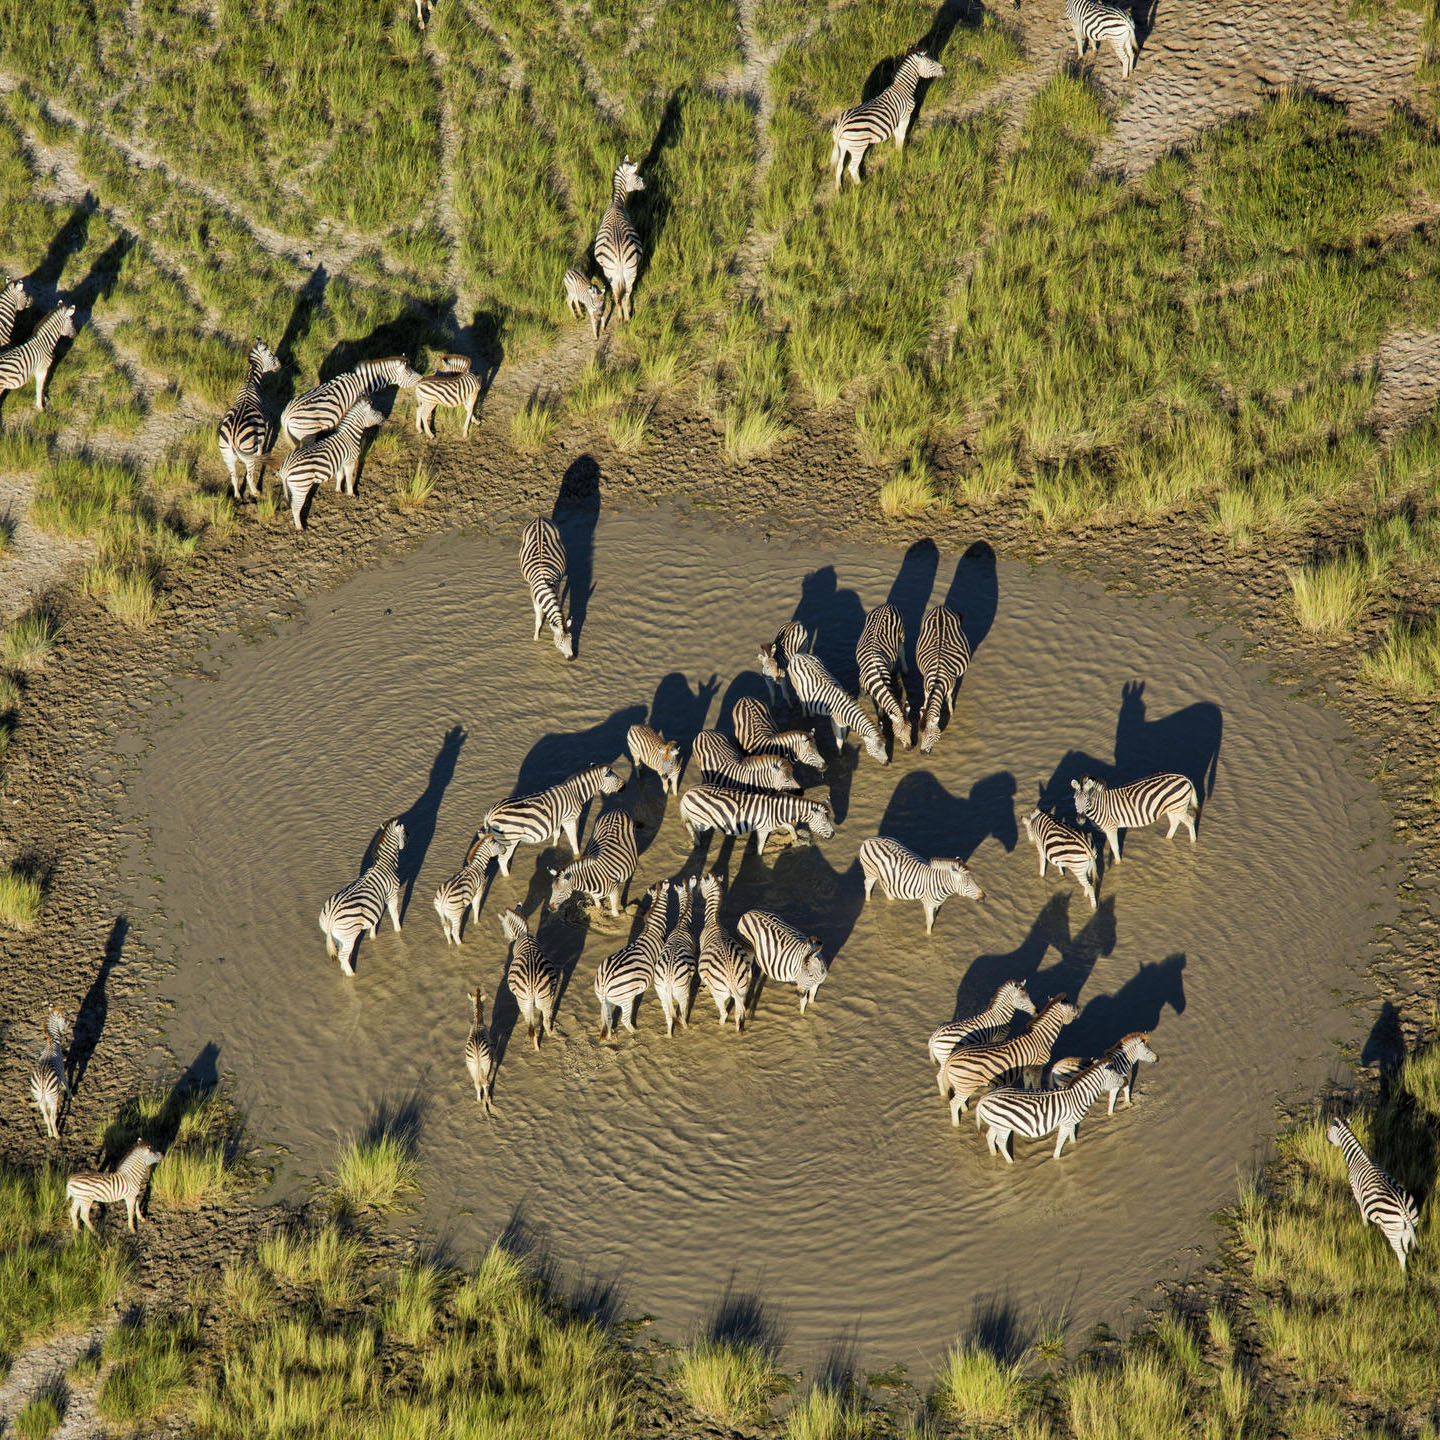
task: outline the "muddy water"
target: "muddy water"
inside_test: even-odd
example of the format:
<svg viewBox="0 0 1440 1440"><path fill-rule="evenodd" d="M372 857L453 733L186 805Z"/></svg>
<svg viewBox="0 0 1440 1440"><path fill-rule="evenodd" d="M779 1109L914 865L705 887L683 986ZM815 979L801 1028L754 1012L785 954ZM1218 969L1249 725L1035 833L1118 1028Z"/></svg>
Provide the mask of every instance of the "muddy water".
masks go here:
<svg viewBox="0 0 1440 1440"><path fill-rule="evenodd" d="M427 1222L464 1250L520 1220L566 1263L617 1283L630 1312L652 1312L678 1338L729 1289L759 1297L784 1328L796 1364L848 1336L867 1361L926 1371L980 1310L1106 1319L1213 1239L1208 1221L1265 1144L1277 1098L1320 1079L1353 1026L1339 1006L1382 905L1383 813L1350 765L1338 722L1275 687L1168 603L1114 597L1057 570L998 564L982 542L965 556L838 547L821 552L659 511L572 521L566 530L586 600L575 664L529 639L531 618L510 540L452 537L323 595L272 639L225 648L216 679L184 679L157 725L139 789L164 918L150 938L176 949L169 1041L183 1061L212 1043L258 1134L286 1148L281 1185L297 1189L383 1107L417 1115ZM652 995L641 1006L638 1037L597 1040L593 966L627 935L631 920L545 918L541 941L572 970L554 1040L534 1054L521 1031L505 1046L492 1121L479 1111L461 1063L469 986L496 996L504 962L498 907L542 898L535 848L524 848L459 950L446 948L430 900L490 802L620 754L627 725L644 717L685 740L762 684L750 668L758 644L795 613L819 631L819 651L849 683L862 612L892 596L914 636L924 605L946 598L965 611L976 657L955 718L931 759L909 754L884 769L850 751L831 791L843 821L833 841L746 857L727 902L728 918L760 903L823 937L833 969L809 1015L772 984L743 1038L717 1028L708 995L697 998L689 1031L667 1041ZM970 1121L952 1131L924 1050L929 1030L1014 976L1040 998L1065 990L1082 1006L1059 1052L1094 1052L1132 1028L1151 1030L1162 1062L1145 1070L1135 1107L1108 1120L1097 1110L1061 1162L1023 1141L1013 1168L989 1157ZM1209 790L1198 844L1133 833L1094 914L1070 881L1043 879L1017 821L1039 791L1067 796L1072 774L1112 768L1122 779L1162 767L1188 771ZM326 959L316 917L324 897L354 874L375 826L399 812L409 827L405 929L362 944L353 981ZM918 906L860 901L857 845L881 830L927 853L965 856L989 893L987 905L949 901L927 941ZM652 778L626 791L646 827L640 883L679 871L691 851L673 801L665 811Z"/></svg>

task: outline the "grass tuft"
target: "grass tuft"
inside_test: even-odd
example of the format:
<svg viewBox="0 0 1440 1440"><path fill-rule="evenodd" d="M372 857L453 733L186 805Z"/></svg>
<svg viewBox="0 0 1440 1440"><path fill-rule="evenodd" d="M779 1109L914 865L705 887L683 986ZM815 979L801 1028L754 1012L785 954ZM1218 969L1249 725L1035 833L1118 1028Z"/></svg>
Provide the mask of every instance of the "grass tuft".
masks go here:
<svg viewBox="0 0 1440 1440"><path fill-rule="evenodd" d="M61 1398L53 1394L46 1394L34 1398L24 1406L14 1418L14 1433L21 1440L46 1440L60 1425L64 1417Z"/></svg>
<svg viewBox="0 0 1440 1440"><path fill-rule="evenodd" d="M558 418L554 405L548 400L532 397L510 420L510 436L512 447L524 453L538 453L544 449L553 436L558 426Z"/></svg>
<svg viewBox="0 0 1440 1440"><path fill-rule="evenodd" d="M59 626L52 616L44 612L36 612L16 620L5 630L0 648L0 658L6 667L23 675L40 672L53 655Z"/></svg>
<svg viewBox="0 0 1440 1440"><path fill-rule="evenodd" d="M1360 668L1361 677L1377 688L1415 699L1426 699L1440 691L1440 616L1434 616L1424 623L1412 626L1396 621L1379 649L1362 658Z"/></svg>
<svg viewBox="0 0 1440 1440"><path fill-rule="evenodd" d="M902 519L924 513L939 499L935 486L933 470L924 459L916 459L898 471L879 488L878 501L881 512L888 519Z"/></svg>
<svg viewBox="0 0 1440 1440"><path fill-rule="evenodd" d="M1358 556L1347 554L1316 562L1304 567L1291 567L1286 570L1292 591L1292 602L1297 622L1304 631L1319 634L1339 634L1352 632L1368 597L1367 567Z"/></svg>
<svg viewBox="0 0 1440 1440"><path fill-rule="evenodd" d="M138 1324L122 1324L105 1340L104 1357L112 1363L96 1397L98 1413L110 1420L130 1424L153 1424L177 1406L192 1375L199 1338L199 1313L189 1310L173 1315L150 1316Z"/></svg>
<svg viewBox="0 0 1440 1440"><path fill-rule="evenodd" d="M767 1415L769 1399L781 1389L781 1379L772 1354L766 1347L752 1342L701 1340L684 1352L674 1372L680 1388L694 1409L708 1417L733 1425L757 1422Z"/></svg>
<svg viewBox="0 0 1440 1440"><path fill-rule="evenodd" d="M828 1386L815 1386L794 1406L786 1418L785 1433L787 1440L864 1440L872 1428L863 1407L854 1398L843 1396Z"/></svg>
<svg viewBox="0 0 1440 1440"><path fill-rule="evenodd" d="M934 1403L942 1414L969 1425L999 1425L1014 1421L1025 1407L1026 1398L1022 1362L1003 1361L984 1347L967 1341L952 1349L935 1383Z"/></svg>
<svg viewBox="0 0 1440 1440"><path fill-rule="evenodd" d="M436 484L424 461L416 463L415 471L408 481L396 486L392 500L395 510L404 511L423 509L434 495Z"/></svg>
<svg viewBox="0 0 1440 1440"><path fill-rule="evenodd" d="M640 404L635 404L623 407L610 416L606 423L606 432L611 443L618 452L625 455L638 454L648 446L653 438L650 423L653 406Z"/></svg>
<svg viewBox="0 0 1440 1440"><path fill-rule="evenodd" d="M418 1167L409 1144L400 1136L389 1132L352 1141L342 1147L336 1166L332 1189L335 1204L342 1213L364 1210L394 1211L409 1208L405 1196L418 1189Z"/></svg>
<svg viewBox="0 0 1440 1440"><path fill-rule="evenodd" d="M753 459L767 456L791 434L774 410L762 408L747 409L733 404L725 410L722 447L726 458L733 463L743 464Z"/></svg>
<svg viewBox="0 0 1440 1440"><path fill-rule="evenodd" d="M0 926L13 930L21 930L31 927L38 917L43 903L43 891L39 880L11 868L0 872Z"/></svg>

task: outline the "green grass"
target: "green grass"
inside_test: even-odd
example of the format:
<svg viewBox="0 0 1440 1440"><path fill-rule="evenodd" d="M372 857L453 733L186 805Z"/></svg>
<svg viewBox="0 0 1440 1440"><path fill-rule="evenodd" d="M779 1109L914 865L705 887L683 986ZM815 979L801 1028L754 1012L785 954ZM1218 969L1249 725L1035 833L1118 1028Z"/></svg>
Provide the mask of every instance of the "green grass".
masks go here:
<svg viewBox="0 0 1440 1440"><path fill-rule="evenodd" d="M14 931L31 927L38 918L43 902L43 889L38 879L11 868L0 871L0 926Z"/></svg>
<svg viewBox="0 0 1440 1440"><path fill-rule="evenodd" d="M650 423L653 407L643 404L634 404L620 408L606 420L606 433L611 443L618 452L624 455L635 455L649 447L654 437Z"/></svg>
<svg viewBox="0 0 1440 1440"><path fill-rule="evenodd" d="M402 1136L389 1132L348 1142L340 1151L331 1187L333 1199L340 1211L394 1211L407 1208L409 1195L418 1189L418 1167L409 1144Z"/></svg>
<svg viewBox="0 0 1440 1440"><path fill-rule="evenodd" d="M44 1440L58 1428L64 1418L62 1400L50 1393L33 1398L14 1416L13 1432L21 1440Z"/></svg>
<svg viewBox="0 0 1440 1440"><path fill-rule="evenodd" d="M1397 620L1379 648L1363 657L1360 664L1361 677L1377 688L1411 699L1425 699L1440 691L1440 615L1414 626Z"/></svg>
<svg viewBox="0 0 1440 1440"><path fill-rule="evenodd" d="M733 463L739 464L770 455L791 433L774 411L762 408L744 409L737 405L727 409L725 413L722 444L725 457Z"/></svg>
<svg viewBox="0 0 1440 1440"><path fill-rule="evenodd" d="M1369 582L1366 566L1359 556L1346 554L1301 567L1287 568L1296 620L1302 630L1312 633L1334 635L1352 631L1368 598Z"/></svg>
<svg viewBox="0 0 1440 1440"><path fill-rule="evenodd" d="M194 1369L199 1343L199 1315L192 1309L170 1314L151 1315L137 1323L122 1323L106 1339L102 1355L110 1364L96 1398L97 1411L108 1420L132 1425L153 1424L181 1404Z"/></svg>
<svg viewBox="0 0 1440 1440"><path fill-rule="evenodd" d="M937 501L938 497L933 470L925 461L917 460L900 470L881 486L878 495L878 504L882 515L889 519L901 519L924 513Z"/></svg>
<svg viewBox="0 0 1440 1440"><path fill-rule="evenodd" d="M769 1399L781 1389L781 1379L771 1350L755 1342L705 1339L686 1349L674 1370L676 1384L691 1406L700 1414L729 1424L752 1423L767 1415Z"/></svg>
<svg viewBox="0 0 1440 1440"><path fill-rule="evenodd" d="M415 470L408 480L395 486L392 497L392 504L400 512L423 509L435 495L436 483L433 476L423 462L416 462Z"/></svg>
<svg viewBox="0 0 1440 1440"><path fill-rule="evenodd" d="M1003 1360L977 1344L956 1345L951 1351L935 1382L934 1405L948 1418L970 1425L994 1425L1008 1423L1016 1419L1024 1407L1026 1395L1022 1362Z"/></svg>
<svg viewBox="0 0 1440 1440"><path fill-rule="evenodd" d="M53 616L43 611L38 611L15 621L6 628L0 641L0 660L6 668L23 676L41 672L52 657L60 627Z"/></svg>
<svg viewBox="0 0 1440 1440"><path fill-rule="evenodd" d="M863 1440L875 1430L861 1405L852 1398L838 1393L830 1387L815 1386L792 1409L785 1419L785 1434L788 1440Z"/></svg>
<svg viewBox="0 0 1440 1440"><path fill-rule="evenodd" d="M523 453L535 454L541 452L552 438L558 426L558 418L553 403L533 396L523 407L512 416L510 424L510 436L512 447Z"/></svg>
<svg viewBox="0 0 1440 1440"><path fill-rule="evenodd" d="M162 1152L164 1161L152 1171L149 1192L152 1202L164 1210L185 1210L220 1204L233 1194L240 1180L242 1120L226 1097L212 1091L196 1091L173 1087L143 1089L103 1126L98 1138L109 1160L118 1160L140 1139Z"/></svg>

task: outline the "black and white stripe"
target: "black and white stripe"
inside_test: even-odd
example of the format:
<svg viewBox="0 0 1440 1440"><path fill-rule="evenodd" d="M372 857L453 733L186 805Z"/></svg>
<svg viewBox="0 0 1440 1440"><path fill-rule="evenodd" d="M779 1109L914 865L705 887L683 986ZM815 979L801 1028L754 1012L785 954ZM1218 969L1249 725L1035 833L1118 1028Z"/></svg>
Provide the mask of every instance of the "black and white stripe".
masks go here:
<svg viewBox="0 0 1440 1440"><path fill-rule="evenodd" d="M692 875L686 882L671 882L670 888L678 896L678 912L676 922L667 935L655 967L654 986L666 1020L667 1035L672 1035L677 1019L683 1028L688 1028L688 1017L698 970L697 948L693 927L693 912L696 878Z"/></svg>
<svg viewBox="0 0 1440 1440"><path fill-rule="evenodd" d="M520 907L501 913L500 922L511 947L504 982L510 989L518 1010L527 1025L527 1033L537 1050L540 1046L542 1028L546 1037L552 1034L560 980L560 968L546 956L530 932Z"/></svg>
<svg viewBox="0 0 1440 1440"><path fill-rule="evenodd" d="M612 915L618 916L629 884L638 863L638 850L635 827L629 814L621 810L612 810L600 815L581 854L565 870L549 869L553 880L549 909L558 909L574 894L597 905L608 902Z"/></svg>
<svg viewBox="0 0 1440 1440"><path fill-rule="evenodd" d="M1103 42L1109 42L1122 64L1122 76L1128 77L1134 67L1139 50L1133 17L1128 11L1106 0L1066 0L1065 13L1075 40L1078 58L1083 58L1088 42L1098 50Z"/></svg>
<svg viewBox="0 0 1440 1440"><path fill-rule="evenodd" d="M333 479L338 493L343 487L352 495L366 428L383 423L383 415L363 398L342 417L338 425L328 433L300 444L285 457L279 472L280 483L290 506L293 522L297 531L304 528L303 513L312 492Z"/></svg>
<svg viewBox="0 0 1440 1440"><path fill-rule="evenodd" d="M611 765L600 764L589 767L561 783L536 793L499 802L485 814L480 828L494 836L500 847L499 859L501 874L506 876L518 844L554 844L564 832L573 854L579 855L579 820L585 806L597 796L619 793L625 783Z"/></svg>
<svg viewBox="0 0 1440 1440"><path fill-rule="evenodd" d="M484 1105L487 1115L492 1112L491 1091L497 1063L496 1052L490 1032L483 1021L483 1005L486 998L481 989L466 993L474 1006L473 1022L464 1047L465 1066L475 1087L477 1100Z"/></svg>
<svg viewBox="0 0 1440 1440"><path fill-rule="evenodd" d="M1107 1113L1113 1115L1117 1097L1128 1107L1132 1102L1133 1079L1140 1063L1155 1063L1159 1057L1150 1045L1148 1035L1142 1032L1133 1032L1124 1037L1101 1058L1103 1062L1111 1066L1121 1078L1120 1084L1109 1092ZM1062 1088L1070 1084L1091 1062L1079 1057L1064 1057L1051 1063L1042 1088Z"/></svg>
<svg viewBox="0 0 1440 1440"><path fill-rule="evenodd" d="M327 953L338 959L345 975L353 975L353 955L361 934L366 933L374 939L381 919L388 909L395 932L400 930L399 905L401 885L398 873L398 858L406 839L405 826L397 819L391 819L381 827L371 844L369 857L357 878L330 897L320 912L319 924L326 937Z"/></svg>
<svg viewBox="0 0 1440 1440"><path fill-rule="evenodd" d="M692 750L692 756L706 782L734 786L742 789L772 792L799 792L802 788L796 779L790 761L783 756L775 754L744 755L730 738L715 730L706 730L697 735Z"/></svg>
<svg viewBox="0 0 1440 1440"><path fill-rule="evenodd" d="M353 369L296 396L282 411L281 424L284 431L294 444L337 427L344 415L359 402L388 387L413 388L422 378L402 356L361 362Z"/></svg>
<svg viewBox="0 0 1440 1440"><path fill-rule="evenodd" d="M1121 858L1119 832L1123 829L1142 828L1162 819L1169 820L1168 838L1172 838L1182 824L1188 828L1193 845L1196 840L1196 821L1200 810L1194 784L1185 776L1175 773L1160 773L1113 789L1094 777L1086 776L1072 782L1076 815L1104 834L1107 845L1118 864Z"/></svg>
<svg viewBox="0 0 1440 1440"><path fill-rule="evenodd" d="M21 280L12 279L8 281L0 292L0 348L9 345L18 313L28 308L31 303L31 298Z"/></svg>
<svg viewBox="0 0 1440 1440"><path fill-rule="evenodd" d="M920 749L925 755L932 752L938 740L945 714L953 709L954 699L971 659L971 651L962 628L963 616L941 605L929 610L923 618L916 646L917 663L923 680L924 694L916 720Z"/></svg>
<svg viewBox="0 0 1440 1440"><path fill-rule="evenodd" d="M772 704L783 698L793 698L793 689L789 686L787 674L791 658L809 648L811 638L805 626L797 621L792 621L783 626L773 641L761 647L758 658L762 674L766 682Z"/></svg>
<svg viewBox="0 0 1440 1440"><path fill-rule="evenodd" d="M600 1039L613 1035L617 1018L632 1034L635 1030L634 1019L639 999L651 982L663 947L668 909L667 883L661 882L651 887L647 893L649 905L641 932L634 941L602 960L598 966L594 986L601 1013Z"/></svg>
<svg viewBox="0 0 1440 1440"><path fill-rule="evenodd" d="M255 479L276 443L276 428L261 400L260 383L263 376L281 369L279 359L258 337L247 359L247 375L234 403L223 417L218 430L218 446L221 459L231 483L235 500L240 499L242 475L247 496L257 497L261 493Z"/></svg>
<svg viewBox="0 0 1440 1440"><path fill-rule="evenodd" d="M66 1058L62 1045L67 1022L60 1011L52 1006L47 1013L44 1024L45 1042L30 1079L31 1104L38 1110L48 1138L59 1139L59 1118L62 1101L72 1098L66 1072Z"/></svg>
<svg viewBox="0 0 1440 1440"><path fill-rule="evenodd" d="M813 732L805 730L779 731L768 707L761 701L752 697L743 697L735 703L732 720L736 739L742 750L747 754L778 753L788 755L793 761L819 770L824 768L824 760L815 743Z"/></svg>
<svg viewBox="0 0 1440 1440"><path fill-rule="evenodd" d="M1015 1132L1032 1139L1040 1139L1058 1130L1054 1158L1058 1159L1067 1141L1074 1141L1079 1122L1101 1093L1108 1090L1112 1095L1123 1083L1118 1070L1103 1060L1085 1069L1069 1084L1062 1088L1034 1091L1013 1087L1003 1087L992 1091L981 1098L976 1107L976 1124L987 1126L987 1145L991 1154L999 1153L1012 1164L1011 1137Z"/></svg>
<svg viewBox="0 0 1440 1440"><path fill-rule="evenodd" d="M749 954L720 923L721 883L717 875L710 873L701 880L700 891L706 909L700 937L699 977L709 991L717 1007L720 1026L724 1026L728 1012L733 1010L737 1031L742 1033L754 972L754 963Z"/></svg>
<svg viewBox="0 0 1440 1440"><path fill-rule="evenodd" d="M1050 864L1063 874L1069 872L1076 878L1093 909L1098 908L1098 880L1097 857L1087 836L1036 807L1023 820L1027 836L1035 846L1039 856L1041 878Z"/></svg>
<svg viewBox="0 0 1440 1440"><path fill-rule="evenodd" d="M943 77L943 65L918 50L906 56L890 85L873 99L846 110L837 118L832 128L832 150L829 163L834 166L837 190L841 187L847 160L852 181L859 184L861 163L867 149L894 136L897 149L902 149L914 111L916 90L921 80Z"/></svg>
<svg viewBox="0 0 1440 1440"><path fill-rule="evenodd" d="M956 1046L940 1066L937 1082L941 1096L950 1096L951 1123L956 1126L970 1096L981 1088L1027 1068L1044 1066L1061 1029L1076 1018L1078 1011L1062 994L1051 999L1025 1033L1007 1040Z"/></svg>
<svg viewBox="0 0 1440 1440"><path fill-rule="evenodd" d="M535 620L534 640L538 640L543 625L548 625L557 648L566 660L574 658L573 637L569 623L562 609L560 597L565 578L567 558L562 539L556 525L542 517L537 517L524 530L520 552L521 569L531 597Z"/></svg>
<svg viewBox="0 0 1440 1440"><path fill-rule="evenodd" d="M483 832L474 838L460 870L442 882L435 893L434 907L440 918L447 943L460 944L463 916L468 908L472 924L478 917L486 890L485 880L489 862L499 854L499 847L493 836Z"/></svg>
<svg viewBox="0 0 1440 1440"><path fill-rule="evenodd" d="M617 311L623 320L630 321L633 311L633 291L643 253L641 242L626 208L626 196L645 189L638 166L626 155L616 169L612 179L612 196L603 216L594 246L595 261L609 284Z"/></svg>
<svg viewBox="0 0 1440 1440"><path fill-rule="evenodd" d="M892 739L908 750L912 744L911 727L903 687L897 684L895 676L907 674L903 620L896 607L886 604L873 608L867 615L856 648L856 659L861 688L869 695L880 721L889 723Z"/></svg>
<svg viewBox="0 0 1440 1440"><path fill-rule="evenodd" d="M807 714L829 718L837 747L842 746L849 731L854 730L860 737L868 754L881 765L888 763L888 754L879 729L860 708L856 701L834 679L820 660L812 654L802 653L791 656L787 669L787 677L797 702Z"/></svg>
<svg viewBox="0 0 1440 1440"><path fill-rule="evenodd" d="M1012 1018L1017 1012L1035 1016L1035 1007L1022 982L1006 981L995 992L988 1007L977 1015L950 1022L937 1028L929 1037L928 1048L933 1062L938 1068L956 1047L963 1044L987 1043L1009 1029Z"/></svg>
<svg viewBox="0 0 1440 1440"><path fill-rule="evenodd" d="M1416 1201L1389 1175L1372 1162L1344 1119L1335 1118L1328 1127L1327 1138L1342 1150L1347 1166L1351 1189L1361 1212L1364 1223L1376 1225L1394 1250L1403 1272L1406 1268L1408 1253L1415 1243L1419 1217Z"/></svg>
<svg viewBox="0 0 1440 1440"><path fill-rule="evenodd" d="M645 724L631 725L627 733L627 749L635 768L648 768L658 775L666 794L677 794L683 767L680 745L677 741L668 741L657 731Z"/></svg>
<svg viewBox="0 0 1440 1440"><path fill-rule="evenodd" d="M463 411L462 439L467 437L483 387L480 378L472 373L469 357L447 353L436 359L436 372L419 380L415 385L416 429L434 439L435 434L433 415L437 408L455 408Z"/></svg>
<svg viewBox="0 0 1440 1440"><path fill-rule="evenodd" d="M925 859L894 839L887 837L870 837L861 842L858 853L864 880L864 900L868 903L877 880L886 896L892 899L920 900L924 910L927 936L933 932L934 919L945 900L953 895L983 902L985 894L967 867L959 859L946 858Z"/></svg>
<svg viewBox="0 0 1440 1440"><path fill-rule="evenodd" d="M604 321L605 293L602 287L579 270L571 268L564 273L563 282L568 308L575 319L589 318L593 338L598 339Z"/></svg>
<svg viewBox="0 0 1440 1440"><path fill-rule="evenodd" d="M737 926L739 934L750 945L757 966L764 975L780 983L793 984L800 997L800 1008L802 1015L828 975L828 969L821 955L822 942L814 936L807 936L771 912L750 910L740 917Z"/></svg>
<svg viewBox="0 0 1440 1440"><path fill-rule="evenodd" d="M45 316L27 342L0 351L0 394L22 388L32 377L35 382L35 408L42 411L44 386L53 362L55 351L62 339L75 336L75 306L62 304Z"/></svg>
<svg viewBox="0 0 1440 1440"><path fill-rule="evenodd" d="M126 1204L128 1228L134 1233L138 1222L145 1219L141 1204L150 1168L162 1162L163 1156L143 1142L137 1142L113 1172L76 1172L68 1178L65 1197L69 1200L72 1229L78 1230L82 1222L94 1234L95 1228L90 1217L91 1208L96 1204L109 1205L122 1201Z"/></svg>
<svg viewBox="0 0 1440 1440"><path fill-rule="evenodd" d="M810 800L800 796L761 792L745 792L723 786L697 785L687 790L680 800L680 813L697 845L710 830L741 837L756 834L758 854L762 854L769 838L773 833L784 832L797 836L801 827L824 840L834 836L832 812L828 802Z"/></svg>

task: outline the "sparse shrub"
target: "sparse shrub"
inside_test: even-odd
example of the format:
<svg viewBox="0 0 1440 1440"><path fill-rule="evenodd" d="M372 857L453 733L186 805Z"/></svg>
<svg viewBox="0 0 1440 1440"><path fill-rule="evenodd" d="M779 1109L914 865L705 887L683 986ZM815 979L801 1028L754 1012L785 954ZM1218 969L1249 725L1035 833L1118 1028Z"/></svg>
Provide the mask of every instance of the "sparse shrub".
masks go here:
<svg viewBox="0 0 1440 1440"><path fill-rule="evenodd" d="M1017 1418L1026 1404L1022 1362L1002 1360L980 1345L968 1341L952 1349L935 1383L934 1400L938 1409L949 1418L971 1425L1007 1424Z"/></svg>
<svg viewBox="0 0 1440 1440"><path fill-rule="evenodd" d="M511 442L515 449L528 453L537 453L543 450L553 436L558 425L558 418L553 405L547 400L532 397L523 407L512 416L510 424Z"/></svg>
<svg viewBox="0 0 1440 1440"><path fill-rule="evenodd" d="M1303 567L1287 568L1296 619L1303 630L1320 634L1338 634L1352 631L1368 597L1367 571L1364 562L1356 555L1344 554Z"/></svg>
<svg viewBox="0 0 1440 1440"><path fill-rule="evenodd" d="M790 433L775 412L765 409L743 409L738 406L731 406L726 409L724 420L723 449L728 460L739 464L769 455Z"/></svg>
<svg viewBox="0 0 1440 1440"><path fill-rule="evenodd" d="M105 596L106 609L117 619L134 629L148 628L157 619L160 609L160 602L154 579L139 570L117 576L108 586Z"/></svg>
<svg viewBox="0 0 1440 1440"><path fill-rule="evenodd" d="M702 1340L683 1353L675 1372L679 1386L691 1405L702 1414L729 1424L757 1422L767 1414L768 1401L782 1386L772 1354L764 1346L750 1342Z"/></svg>
<svg viewBox="0 0 1440 1440"><path fill-rule="evenodd" d="M14 621L5 631L0 651L0 657L6 667L21 674L31 674L41 671L52 656L60 627L50 615L41 610Z"/></svg>
<svg viewBox="0 0 1440 1440"><path fill-rule="evenodd" d="M101 1416L116 1422L154 1422L175 1406L193 1371L198 1342L198 1314L192 1310L172 1315L152 1316L137 1324L122 1324L105 1340L104 1357L113 1363L95 1400Z"/></svg>
<svg viewBox="0 0 1440 1440"><path fill-rule="evenodd" d="M402 511L423 509L435 493L435 480L422 460L416 464L415 470L409 480L396 486L393 496L393 503L396 509Z"/></svg>
<svg viewBox="0 0 1440 1440"><path fill-rule="evenodd" d="M10 868L0 872L0 926L13 930L23 930L33 925L39 915L43 900L42 886L37 879Z"/></svg>
<svg viewBox="0 0 1440 1440"><path fill-rule="evenodd" d="M786 1419L785 1433L788 1440L865 1440L871 1429L864 1409L853 1397L837 1393L832 1387L816 1385L792 1409Z"/></svg>
<svg viewBox="0 0 1440 1440"><path fill-rule="evenodd" d="M406 1141L392 1132L353 1141L342 1148L337 1164L332 1188L337 1205L344 1210L372 1209L390 1211L406 1208L405 1196L417 1188L418 1167Z"/></svg>
<svg viewBox="0 0 1440 1440"><path fill-rule="evenodd" d="M606 432L613 446L620 454L631 455L639 453L647 447L652 437L650 422L653 407L646 405L633 405L622 408L608 418L606 425Z"/></svg>
<svg viewBox="0 0 1440 1440"><path fill-rule="evenodd" d="M59 1426L63 1418L62 1401L57 1395L47 1393L30 1400L14 1418L14 1433L21 1440L46 1440Z"/></svg>

